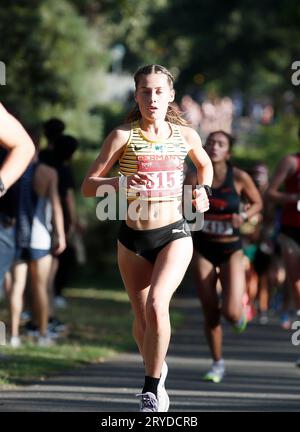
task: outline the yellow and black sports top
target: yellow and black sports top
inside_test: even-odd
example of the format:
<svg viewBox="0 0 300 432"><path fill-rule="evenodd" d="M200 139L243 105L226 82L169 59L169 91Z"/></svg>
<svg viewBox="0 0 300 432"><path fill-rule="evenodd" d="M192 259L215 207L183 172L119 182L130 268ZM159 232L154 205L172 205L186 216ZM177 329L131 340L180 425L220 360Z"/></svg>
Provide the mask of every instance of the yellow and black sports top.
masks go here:
<svg viewBox="0 0 300 432"><path fill-rule="evenodd" d="M169 123L172 131L171 136L163 141L153 141L146 138L143 134L138 121L131 124L130 136L123 153L119 161L120 173L126 176L132 175L137 172L148 174L152 181L148 185L138 189L127 189L127 200L141 199L149 201L172 201L182 196L183 174L183 165L188 150L180 131L179 126Z"/></svg>

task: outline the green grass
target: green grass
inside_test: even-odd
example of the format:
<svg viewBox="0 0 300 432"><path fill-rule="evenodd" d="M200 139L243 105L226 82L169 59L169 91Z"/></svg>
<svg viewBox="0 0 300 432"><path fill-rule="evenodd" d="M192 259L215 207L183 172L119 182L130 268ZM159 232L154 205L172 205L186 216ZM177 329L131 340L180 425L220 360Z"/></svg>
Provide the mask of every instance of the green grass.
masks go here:
<svg viewBox="0 0 300 432"><path fill-rule="evenodd" d="M0 388L12 386L21 383L28 383L34 380L43 380L48 376L70 369L82 367L88 364L99 363L120 352L137 350L131 333L132 321L132 314L126 292L119 290L86 288L82 289L74 288L65 290L65 294L68 301L68 307L59 313L59 318L69 324L68 332L64 337L60 338L55 346L47 348L37 347L32 339L27 338L23 346L17 350L7 346L0 346ZM176 328L182 321L181 315L175 311L171 311L172 326ZM0 307L0 320L8 322L8 315L3 303Z"/></svg>

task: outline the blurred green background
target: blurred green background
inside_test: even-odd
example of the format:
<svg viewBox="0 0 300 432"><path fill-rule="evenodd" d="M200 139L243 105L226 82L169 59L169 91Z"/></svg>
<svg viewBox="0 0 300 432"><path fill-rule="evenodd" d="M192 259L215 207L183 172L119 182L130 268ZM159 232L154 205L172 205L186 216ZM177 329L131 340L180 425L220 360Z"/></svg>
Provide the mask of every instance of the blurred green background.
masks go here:
<svg viewBox="0 0 300 432"><path fill-rule="evenodd" d="M300 108L300 87L292 83L292 63L300 59L299 49L300 31L300 1L264 0L243 0L222 2L218 0L109 0L26 0L19 2L0 0L0 61L6 64L6 85L0 86L1 102L20 119L27 128L35 128L52 116L61 118L67 125L66 132L78 138L81 147L74 157L73 165L78 191L76 197L79 216L86 226L84 237L87 250L87 264L74 271L72 286L87 280L93 281L105 274L109 280L120 282L115 265L117 222L99 222L95 216L96 200L82 198L79 189L87 168L99 151L103 138L112 128L121 123L132 103L133 73L140 66L147 63L159 63L170 69L176 78L177 104L184 95L189 95L200 107L206 100L212 103L229 97L234 107L232 129L238 140L233 156L240 166L248 167L256 160L264 160L272 171L278 160L286 153L298 150L299 144L297 137ZM272 115L266 121L260 114L266 106L271 107ZM205 138L200 122L199 133Z"/></svg>

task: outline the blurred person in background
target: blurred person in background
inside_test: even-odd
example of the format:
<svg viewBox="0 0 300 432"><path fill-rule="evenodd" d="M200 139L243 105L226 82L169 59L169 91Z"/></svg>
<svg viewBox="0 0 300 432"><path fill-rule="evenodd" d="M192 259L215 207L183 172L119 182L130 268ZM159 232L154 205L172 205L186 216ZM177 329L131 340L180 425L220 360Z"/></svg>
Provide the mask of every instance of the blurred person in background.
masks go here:
<svg viewBox="0 0 300 432"><path fill-rule="evenodd" d="M296 310L296 316L298 320L300 316L300 222L300 151L299 153L291 154L284 157L279 162L272 179L267 193L270 200L282 206L282 212L280 234L279 238L282 254L287 276L287 280L291 290ZM298 137L300 140L300 126L298 132ZM298 359L296 364L300 365L300 359Z"/></svg>
<svg viewBox="0 0 300 432"><path fill-rule="evenodd" d="M14 184L23 173L33 157L34 151L34 145L28 134L18 120L4 108L0 102L0 198L0 296L1 296L5 273L9 270L13 260L15 251L15 230L16 208L16 193Z"/></svg>
<svg viewBox="0 0 300 432"><path fill-rule="evenodd" d="M202 117L201 106L195 101L193 99L190 95L184 95L181 100L181 102L180 107L183 113L184 117L193 128L194 128L198 131L199 130Z"/></svg>
<svg viewBox="0 0 300 432"><path fill-rule="evenodd" d="M58 192L58 178L55 170L44 164L39 163L36 152L34 159L18 182L17 189L16 241L16 252L12 269L12 284L10 296L11 328L11 346L18 347L22 344L19 335L20 318L23 307L23 296L29 272L30 278L31 297L33 302L34 322L38 328L38 346L48 346L53 343L48 332L48 295L47 290L52 260L51 252L59 256L64 250L66 245L63 221L63 215ZM54 232L52 234L52 225L53 221Z"/></svg>
<svg viewBox="0 0 300 432"><path fill-rule="evenodd" d="M77 139L70 135L63 134L54 142L53 151L54 162L51 166L56 170L58 177L58 187L61 205L63 210L64 226L67 242L67 246L64 252L54 259L52 264L51 277L49 289L50 293L54 296L53 302L54 306L63 308L67 306L67 302L63 294L63 290L66 286L69 280L73 265L76 261L74 246L74 241L77 237L81 238L83 228L78 218L77 214L75 198L75 191L76 187L71 164L72 158L78 147L78 143ZM50 320L53 325L56 323L61 326L54 314L54 310L52 307Z"/></svg>
<svg viewBox="0 0 300 432"><path fill-rule="evenodd" d="M261 195L263 202L263 211L255 215L246 222L242 224L241 228L246 274L246 294L244 299L249 321L258 313L258 322L263 325L268 323L269 317L269 308L283 295L283 301L280 305L276 304L277 312L279 306L283 308L280 314L281 326L285 328L290 325L290 321L286 318L288 305L288 300L285 282L285 270L282 262L280 248L278 241L278 229L280 221L280 210L266 197L266 193L269 183L269 171L267 165L262 162L258 162L248 171ZM247 209L247 204L243 207Z"/></svg>
<svg viewBox="0 0 300 432"><path fill-rule="evenodd" d="M258 319L260 324L266 324L268 321L268 312L271 300L279 291L286 295L285 275L285 271L281 256L280 246L278 242L279 228L281 213L280 209L271 202L266 195L269 184L269 173L267 165L262 162L257 162L251 171L252 178L261 194L263 201L263 206L262 219L257 228L256 249L253 262L253 270L258 276ZM287 323L282 323L283 328ZM285 309L285 303L281 306ZM280 315L282 320L283 314Z"/></svg>
<svg viewBox="0 0 300 432"><path fill-rule="evenodd" d="M263 325L267 320L267 315L269 296L269 291L268 270L270 267L273 250L273 243L270 237L270 230L272 230L273 215L271 212L273 207L264 199L265 192L268 186L269 181L268 170L267 166L263 162L258 162L248 171L262 198L264 206L261 212L256 214L241 226L241 231L243 243L243 249L245 256L246 279L247 293L245 298L248 310L248 318L249 322L255 316L256 312L254 304L257 295L259 299L259 319Z"/></svg>
<svg viewBox="0 0 300 432"><path fill-rule="evenodd" d="M61 119L55 118L51 118L43 123L43 131L46 138L47 143L47 147L39 151L39 160L44 163L51 166L55 163L55 157L53 153L55 141L62 135L65 129L65 123Z"/></svg>
<svg viewBox="0 0 300 432"><path fill-rule="evenodd" d="M243 223L261 211L262 203L260 195L251 178L247 173L232 165L230 161L233 137L225 131L220 130L209 134L206 141L205 148L213 164L214 174L212 186L212 194L210 198L210 207L205 216L203 229L193 233L194 254L193 265L197 290L203 308L205 332L212 357L212 365L210 370L204 375L203 379L217 383L221 382L225 374L225 364L222 352L222 331L221 318L222 314L231 324L233 329L236 333L241 333L245 330L247 323L247 317L243 305L243 298L246 288L245 273L240 228ZM241 195L247 198L247 210L241 211ZM221 302L217 286L219 280L222 288L222 300Z"/></svg>
<svg viewBox="0 0 300 432"><path fill-rule="evenodd" d="M54 124L58 128L51 132L54 137L55 130L58 134L51 142L51 149L41 150L39 156L43 162L54 168L58 176L58 187L61 203L63 210L64 224L67 241L67 247L63 254L58 257L54 257L52 264L51 275L49 283L50 307L50 320L52 325L61 327L62 323L54 316L54 307L63 308L67 306L67 302L63 294L63 290L68 282L71 268L75 261L75 253L73 243L77 240L81 241L81 237L83 229L77 216L75 197L75 182L71 162L74 154L78 147L78 141L73 136L59 133L61 129L59 127L60 123L57 119Z"/></svg>

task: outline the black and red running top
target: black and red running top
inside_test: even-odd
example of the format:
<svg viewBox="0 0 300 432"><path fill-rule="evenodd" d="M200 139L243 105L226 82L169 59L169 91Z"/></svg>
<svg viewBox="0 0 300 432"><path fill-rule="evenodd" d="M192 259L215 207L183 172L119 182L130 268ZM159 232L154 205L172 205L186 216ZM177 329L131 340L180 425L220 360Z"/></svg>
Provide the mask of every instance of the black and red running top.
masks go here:
<svg viewBox="0 0 300 432"><path fill-rule="evenodd" d="M204 227L203 225L202 233L208 236L224 236L235 237L240 235L240 232L238 228L234 228L232 224L232 215L235 213L239 214L240 210L240 196L237 192L234 183L233 166L229 163L227 163L227 172L226 177L222 185L217 188L212 188L212 194L209 199L210 203L210 209L205 213Z"/></svg>
<svg viewBox="0 0 300 432"><path fill-rule="evenodd" d="M290 202L283 205L282 217L281 224L285 226L300 228L300 212L297 208L297 202ZM286 179L285 184L284 183L286 193L295 194L297 193L300 194L300 152L294 155L297 159L297 168L294 174L290 176Z"/></svg>

